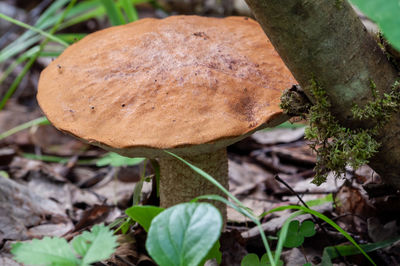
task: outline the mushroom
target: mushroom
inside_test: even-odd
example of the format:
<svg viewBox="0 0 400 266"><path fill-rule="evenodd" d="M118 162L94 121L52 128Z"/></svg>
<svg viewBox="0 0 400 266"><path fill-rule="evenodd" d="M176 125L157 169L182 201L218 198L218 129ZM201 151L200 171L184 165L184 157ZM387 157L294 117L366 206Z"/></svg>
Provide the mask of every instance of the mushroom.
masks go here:
<svg viewBox="0 0 400 266"><path fill-rule="evenodd" d="M93 145L130 157L157 158L161 167L160 194L161 206L166 207L190 200L198 195L211 194L222 195L222 192L182 163L163 151L166 150L177 154L208 173L224 186L228 188L228 164L226 147L263 128L277 125L287 119L279 106L282 91L297 83L282 61L257 22L245 17L209 18L194 16L173 16L162 20L147 18L126 25L109 28L90 34L68 48L42 72L39 81L37 99L44 113L55 127ZM215 204L226 220L226 207L220 203Z"/></svg>

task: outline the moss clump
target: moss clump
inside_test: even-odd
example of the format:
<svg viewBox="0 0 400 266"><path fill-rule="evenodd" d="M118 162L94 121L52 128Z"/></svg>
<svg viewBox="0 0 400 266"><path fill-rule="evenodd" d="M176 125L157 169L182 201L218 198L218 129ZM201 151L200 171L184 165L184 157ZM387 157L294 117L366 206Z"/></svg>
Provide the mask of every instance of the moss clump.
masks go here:
<svg viewBox="0 0 400 266"><path fill-rule="evenodd" d="M297 85L293 85L290 89L286 89L283 94L282 93L280 107L284 110L285 114L289 115L290 116L300 116L304 118L304 114L308 113L311 106L311 102L310 102L302 89Z"/></svg>
<svg viewBox="0 0 400 266"><path fill-rule="evenodd" d="M361 108L355 104L351 110L353 114L354 118L361 120L368 119L373 119L377 121L378 126L374 127L377 129L389 120L393 111L397 110L400 106L400 101L399 82L395 82L390 93L385 93L382 97L378 97L375 84L371 79L371 87L372 93L374 100L370 102Z"/></svg>
<svg viewBox="0 0 400 266"><path fill-rule="evenodd" d="M350 165L352 168L356 169L367 162L377 152L380 145L375 139L380 127L389 120L393 111L399 109L400 104L400 91L398 82L394 85L391 93L382 95L384 97L377 97L376 88L371 80L371 87L375 99L362 107L354 106L352 110L355 119L363 120L366 119L374 119L378 121L373 128L365 129L352 129L341 126L330 112L331 105L324 89L320 87L314 79L312 79L310 89L315 101L308 114L309 124L305 134L306 138L311 141L310 146L317 154L317 161L315 169L316 173L313 183L319 185L326 181L327 173L333 171L337 177L344 173L346 165Z"/></svg>

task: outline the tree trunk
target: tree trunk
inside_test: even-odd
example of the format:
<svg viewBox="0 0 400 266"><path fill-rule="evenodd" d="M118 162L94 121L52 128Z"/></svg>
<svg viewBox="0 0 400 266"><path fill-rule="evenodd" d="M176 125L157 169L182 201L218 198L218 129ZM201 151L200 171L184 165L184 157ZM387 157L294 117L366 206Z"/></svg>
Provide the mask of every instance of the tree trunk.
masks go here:
<svg viewBox="0 0 400 266"><path fill-rule="evenodd" d="M371 88L371 81L375 82L379 95L389 91L399 75L394 67L388 60L374 39L367 31L352 8L346 0L292 0L288 1L276 0L245 0L282 58L308 96L312 98L310 92L311 79L313 79L326 91L332 106L331 112L343 126L352 128L361 127L373 127L376 121L360 121L353 118L351 109L355 104L362 106L373 99L373 94ZM370 161L371 166L382 178L386 182L400 189L400 116L396 113L381 131L377 139L381 144L380 150Z"/></svg>

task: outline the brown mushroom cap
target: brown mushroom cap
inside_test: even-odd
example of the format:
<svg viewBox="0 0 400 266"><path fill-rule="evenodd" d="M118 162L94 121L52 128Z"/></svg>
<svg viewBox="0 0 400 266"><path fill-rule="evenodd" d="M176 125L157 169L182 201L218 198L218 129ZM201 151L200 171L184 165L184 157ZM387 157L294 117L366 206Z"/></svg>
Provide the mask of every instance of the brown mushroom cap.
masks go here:
<svg viewBox="0 0 400 266"><path fill-rule="evenodd" d="M192 16L175 16L164 19L145 19L126 25L108 28L89 35L68 48L41 73L37 98L42 109L50 121L58 128L88 142L125 155L154 157L163 154L159 149L168 149L181 154L193 154L212 151L228 145L263 127L282 123L282 112L279 107L281 92L296 82L256 21L241 17L231 17L223 19ZM185 148L195 145L196 149L189 151Z"/></svg>

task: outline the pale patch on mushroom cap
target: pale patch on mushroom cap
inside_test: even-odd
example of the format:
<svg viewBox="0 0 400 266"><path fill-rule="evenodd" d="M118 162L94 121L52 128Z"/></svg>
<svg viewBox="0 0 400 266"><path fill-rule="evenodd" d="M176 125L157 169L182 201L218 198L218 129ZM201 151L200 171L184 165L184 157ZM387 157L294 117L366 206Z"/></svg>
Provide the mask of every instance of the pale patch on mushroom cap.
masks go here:
<svg viewBox="0 0 400 266"><path fill-rule="evenodd" d="M41 73L37 98L42 109L50 121L58 128L88 142L125 155L154 157L163 154L157 149L168 149L181 154L193 154L209 152L231 144L262 127L276 125L284 120L279 104L283 90L297 83L256 21L241 17L231 17L223 19L192 16L175 16L164 19L144 19L130 24L109 28L89 35L68 48ZM186 147L197 146L189 152Z"/></svg>

